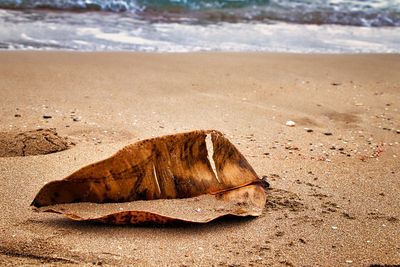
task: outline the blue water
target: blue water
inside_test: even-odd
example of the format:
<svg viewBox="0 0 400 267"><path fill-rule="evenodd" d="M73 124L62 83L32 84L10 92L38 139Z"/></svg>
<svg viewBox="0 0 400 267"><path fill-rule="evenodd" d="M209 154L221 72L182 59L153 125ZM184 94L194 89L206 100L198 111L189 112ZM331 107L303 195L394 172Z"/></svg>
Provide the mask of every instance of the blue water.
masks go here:
<svg viewBox="0 0 400 267"><path fill-rule="evenodd" d="M22 50L26 49L43 50L114 51L126 50L137 51L185 52L190 51L250 51L351 53L364 52L400 53L400 0L229 0L58 0L0 0L0 49Z"/></svg>
<svg viewBox="0 0 400 267"><path fill-rule="evenodd" d="M278 21L313 24L334 24L364 26L400 26L400 0L135 0L63 0L59 1L49 0L0 0L0 8L25 9L44 9L57 10L94 11L125 12L147 19L161 21L180 19L184 18L200 22L233 21Z"/></svg>

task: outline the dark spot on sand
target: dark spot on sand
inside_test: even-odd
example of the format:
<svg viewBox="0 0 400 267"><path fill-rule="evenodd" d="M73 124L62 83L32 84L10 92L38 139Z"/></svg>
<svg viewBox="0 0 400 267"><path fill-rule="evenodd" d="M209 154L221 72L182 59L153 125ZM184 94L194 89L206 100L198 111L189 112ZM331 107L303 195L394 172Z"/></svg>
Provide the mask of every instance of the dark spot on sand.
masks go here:
<svg viewBox="0 0 400 267"><path fill-rule="evenodd" d="M283 231L279 231L275 233L275 236L280 237L281 237L285 234L284 233Z"/></svg>
<svg viewBox="0 0 400 267"><path fill-rule="evenodd" d="M390 216L392 217L388 217L387 220L387 221L395 223L399 221L400 220L396 217Z"/></svg>
<svg viewBox="0 0 400 267"><path fill-rule="evenodd" d="M287 191L279 189L268 189L267 191L268 199L266 205L267 210L277 210L288 209L291 211L304 211L307 207L302 203L300 198L294 193Z"/></svg>
<svg viewBox="0 0 400 267"><path fill-rule="evenodd" d="M324 115L329 118L329 119L334 121L337 122L348 124L356 123L360 121L360 118L356 115L349 113L334 112L336 111L332 112L329 112L322 115Z"/></svg>
<svg viewBox="0 0 400 267"><path fill-rule="evenodd" d="M308 117L304 117L300 118L296 118L296 120L295 120L298 125L307 126L318 126L319 124L314 120Z"/></svg>
<svg viewBox="0 0 400 267"><path fill-rule="evenodd" d="M349 213L345 212L344 213L343 211L342 216L347 219L354 220L355 218L355 217L350 215Z"/></svg>

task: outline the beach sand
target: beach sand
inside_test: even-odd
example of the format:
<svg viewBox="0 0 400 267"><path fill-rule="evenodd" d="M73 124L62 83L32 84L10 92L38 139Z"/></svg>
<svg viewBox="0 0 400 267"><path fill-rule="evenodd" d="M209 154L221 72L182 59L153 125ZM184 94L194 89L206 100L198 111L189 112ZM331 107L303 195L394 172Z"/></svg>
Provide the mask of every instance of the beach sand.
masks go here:
<svg viewBox="0 0 400 267"><path fill-rule="evenodd" d="M325 55L229 53L168 54L41 52L0 52L0 129L2 140L9 140L18 133L52 128L62 140L68 139L68 146L55 153L45 154L42 143L29 145L39 155L25 155L26 143L22 142L22 151L10 152L15 157L0 157L0 265L58 265L219 266L366 266L374 264L400 264L400 55ZM108 157L127 144L146 138L196 129L216 129L224 133L246 157L260 177L267 176L271 187L263 216L256 218L225 218L206 224L184 224L165 226L115 226L71 221L59 215L33 212L29 205L40 188L47 182L63 178L85 165ZM284 125L290 120L297 124L293 127ZM6 150L10 147L3 143L0 147Z"/></svg>

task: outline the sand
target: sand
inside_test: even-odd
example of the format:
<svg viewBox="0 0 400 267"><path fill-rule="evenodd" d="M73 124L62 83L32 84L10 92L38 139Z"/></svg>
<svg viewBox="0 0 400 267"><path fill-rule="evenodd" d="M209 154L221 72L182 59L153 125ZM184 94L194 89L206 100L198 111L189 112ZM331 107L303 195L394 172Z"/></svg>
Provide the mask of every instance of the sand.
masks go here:
<svg viewBox="0 0 400 267"><path fill-rule="evenodd" d="M44 129L40 128L35 130L15 132L11 131L4 132L0 132L0 157L26 156L33 155L43 155L65 150L69 148L73 144L69 142L67 138L59 136L55 128Z"/></svg>
<svg viewBox="0 0 400 267"><path fill-rule="evenodd" d="M170 54L34 52L1 52L0 57L0 132L11 133L55 127L57 134L76 144L66 150L45 155L0 157L1 202L0 233L0 265L66 265L211 266L366 266L374 264L400 264L400 161L400 55L324 55L229 53ZM85 165L108 157L125 145L141 139L195 129L216 129L224 133L237 146L260 176L267 176L271 186L263 215L255 219L227 218L200 225L182 224L167 226L115 226L71 221L59 215L34 212L29 206L37 191L47 182L63 178ZM285 126L290 119L297 124L293 127Z"/></svg>

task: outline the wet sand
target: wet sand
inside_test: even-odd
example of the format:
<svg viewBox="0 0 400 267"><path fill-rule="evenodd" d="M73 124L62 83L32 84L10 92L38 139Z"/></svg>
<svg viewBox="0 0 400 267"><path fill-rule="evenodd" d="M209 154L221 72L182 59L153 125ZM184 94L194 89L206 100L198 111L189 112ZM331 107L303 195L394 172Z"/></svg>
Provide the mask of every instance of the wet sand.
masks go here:
<svg viewBox="0 0 400 267"><path fill-rule="evenodd" d="M20 52L1 52L0 57L0 131L4 141L18 133L40 129L54 128L58 135L68 141L69 149L50 154L0 157L0 199L2 214L0 218L0 265L81 265L196 266L366 266L374 264L400 264L400 144L400 55L302 55L298 54L216 53L182 54ZM108 157L125 145L145 138L197 129L216 129L224 133L242 152L260 176L267 176L271 186L263 215L255 219L225 218L205 224L182 224L166 226L115 226L71 221L57 214L35 213L29 206L37 191L47 182L65 177L85 165ZM295 122L294 128L285 125L290 119Z"/></svg>

